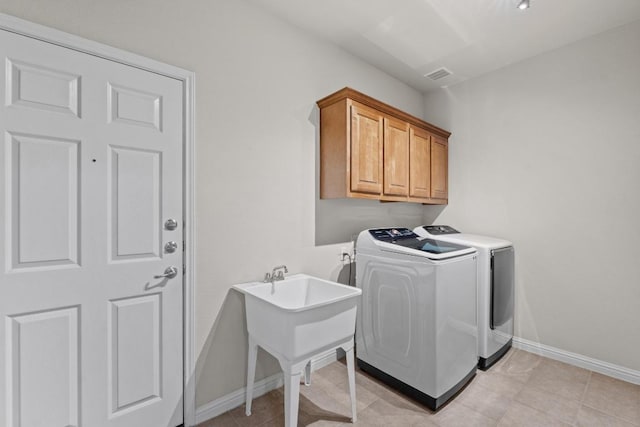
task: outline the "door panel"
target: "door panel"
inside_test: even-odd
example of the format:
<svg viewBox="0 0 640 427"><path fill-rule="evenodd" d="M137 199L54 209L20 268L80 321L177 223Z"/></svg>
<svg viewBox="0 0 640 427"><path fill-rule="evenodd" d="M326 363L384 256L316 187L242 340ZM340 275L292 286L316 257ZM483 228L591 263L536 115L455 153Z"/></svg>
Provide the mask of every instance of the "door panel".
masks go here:
<svg viewBox="0 0 640 427"><path fill-rule="evenodd" d="M121 411L135 409L136 406L147 404L153 400L161 398L161 369L160 365L161 355L161 320L160 316L161 294L152 294L143 296L111 301L111 308L109 326L109 352L111 372L110 379L112 415Z"/></svg>
<svg viewBox="0 0 640 427"><path fill-rule="evenodd" d="M408 194L409 176L409 128L408 123L388 118L384 118L384 194L389 195L405 196Z"/></svg>
<svg viewBox="0 0 640 427"><path fill-rule="evenodd" d="M8 383L7 415L7 426L13 427L24 426L57 426L78 425L79 413L79 384L80 366L78 356L79 341L78 328L78 306L10 316L5 319L8 335L6 341Z"/></svg>
<svg viewBox="0 0 640 427"><path fill-rule="evenodd" d="M170 240L182 245L182 187L183 89L180 81L0 30L0 78L6 102L0 106L0 130L5 145L0 152L0 241L7 242L0 247L0 317L5 324L0 329L0 384L11 384L0 388L0 424L15 427L47 427L88 426L92 427L175 426L182 423L182 391L183 387L182 250L165 254L163 244ZM176 278L158 278L170 265L179 269ZM164 230L162 224L171 217L181 224L174 230Z"/></svg>
<svg viewBox="0 0 640 427"><path fill-rule="evenodd" d="M10 225L7 237L10 245L8 265L11 269L74 264L78 264L79 228L78 216L79 188L79 142L58 138L15 133L8 133L6 137L7 165L7 180L6 187L8 192L7 209Z"/></svg>
<svg viewBox="0 0 640 427"><path fill-rule="evenodd" d="M108 171L110 212L111 259L115 261L120 260L130 260L136 258L159 258L161 254L160 228L161 218L161 152L110 146L109 166Z"/></svg>
<svg viewBox="0 0 640 427"><path fill-rule="evenodd" d="M448 144L446 140L432 135L431 142L431 198L446 199L448 198Z"/></svg>
<svg viewBox="0 0 640 427"><path fill-rule="evenodd" d="M383 118L380 113L363 105L353 102L351 110L351 191L358 192L378 194L382 193L383 169Z"/></svg>
<svg viewBox="0 0 640 427"><path fill-rule="evenodd" d="M162 122L162 96L158 94L147 93L138 90L121 87L115 85L109 84L109 122L116 121L133 125L144 126L161 130Z"/></svg>
<svg viewBox="0 0 640 427"><path fill-rule="evenodd" d="M35 65L17 61L6 58L7 70L7 86L9 105L23 105L35 108L71 114L75 116L79 116L79 84L80 76L40 65Z"/></svg>
<svg viewBox="0 0 640 427"><path fill-rule="evenodd" d="M409 196L414 197L427 198L431 197L431 186L430 188L431 174L431 138L428 132L421 129L411 127L410 132L410 177L409 181L410 185Z"/></svg>

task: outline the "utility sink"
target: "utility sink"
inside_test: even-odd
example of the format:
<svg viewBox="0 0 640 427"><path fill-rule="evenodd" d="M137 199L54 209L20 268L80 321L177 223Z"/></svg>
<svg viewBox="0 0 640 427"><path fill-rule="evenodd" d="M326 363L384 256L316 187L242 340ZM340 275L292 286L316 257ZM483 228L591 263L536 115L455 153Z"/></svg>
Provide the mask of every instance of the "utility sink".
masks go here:
<svg viewBox="0 0 640 427"><path fill-rule="evenodd" d="M355 375L354 360L354 339L357 304L362 291L357 288L303 274L297 274L272 282L251 282L232 286L244 294L248 334L248 355L246 401L245 411L247 416L251 415L251 410L258 345L277 358L284 373L285 399L285 427L297 427L300 379L303 368L305 373L305 384L309 384L312 358L324 352L341 348L346 352L348 377L351 401L352 421L356 421Z"/></svg>
<svg viewBox="0 0 640 427"><path fill-rule="evenodd" d="M245 302L248 334L262 347L273 354L276 353L291 361L312 353L317 353L330 348L334 343L344 341L354 335L357 303L362 291L357 288L303 274L296 274L274 282L252 282L232 286L245 295Z"/></svg>

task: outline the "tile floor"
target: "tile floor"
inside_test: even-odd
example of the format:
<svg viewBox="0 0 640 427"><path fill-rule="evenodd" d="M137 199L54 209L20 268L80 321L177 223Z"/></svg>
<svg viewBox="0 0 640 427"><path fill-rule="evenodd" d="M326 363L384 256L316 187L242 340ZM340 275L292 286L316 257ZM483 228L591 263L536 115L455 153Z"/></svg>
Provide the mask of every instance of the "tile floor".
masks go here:
<svg viewBox="0 0 640 427"><path fill-rule="evenodd" d="M356 377L358 421L355 425L366 426L465 426L636 426L640 427L640 386L631 384L517 349L511 349L500 361L486 372L479 371L472 381L451 401L435 413L398 393L367 374L358 370ZM351 426L346 366L341 360L313 372L311 387L301 386L298 426ZM279 388L253 400L253 415L247 418L244 414L244 405L203 423L197 427L284 426L283 389Z"/></svg>

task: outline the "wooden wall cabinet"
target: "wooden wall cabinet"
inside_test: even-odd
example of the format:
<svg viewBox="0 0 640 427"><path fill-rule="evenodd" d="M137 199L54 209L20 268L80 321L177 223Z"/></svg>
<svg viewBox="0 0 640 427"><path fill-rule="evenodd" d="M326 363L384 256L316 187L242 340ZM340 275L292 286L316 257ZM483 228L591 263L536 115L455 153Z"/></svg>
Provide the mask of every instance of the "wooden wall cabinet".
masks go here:
<svg viewBox="0 0 640 427"><path fill-rule="evenodd" d="M351 190L355 192L373 194L378 194L382 191L383 185L383 126L384 118L380 113L357 103L352 103L351 108L351 180Z"/></svg>
<svg viewBox="0 0 640 427"><path fill-rule="evenodd" d="M364 198L391 201L415 202L429 204L448 204L448 139L450 133L349 88L345 88L317 102L320 109L320 198Z"/></svg>
<svg viewBox="0 0 640 427"><path fill-rule="evenodd" d="M383 164L383 196L390 196L407 197L409 188L409 158L410 154L409 143L409 127L408 123L392 118L384 117Z"/></svg>

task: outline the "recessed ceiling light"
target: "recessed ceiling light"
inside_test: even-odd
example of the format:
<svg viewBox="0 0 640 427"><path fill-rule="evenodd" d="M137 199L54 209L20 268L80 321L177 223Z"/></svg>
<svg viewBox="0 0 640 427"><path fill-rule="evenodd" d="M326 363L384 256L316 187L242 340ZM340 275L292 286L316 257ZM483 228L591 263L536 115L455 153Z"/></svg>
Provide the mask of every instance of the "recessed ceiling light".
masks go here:
<svg viewBox="0 0 640 427"><path fill-rule="evenodd" d="M530 0L520 0L520 1L517 7L519 8L517 9L523 10L528 9L530 6Z"/></svg>

